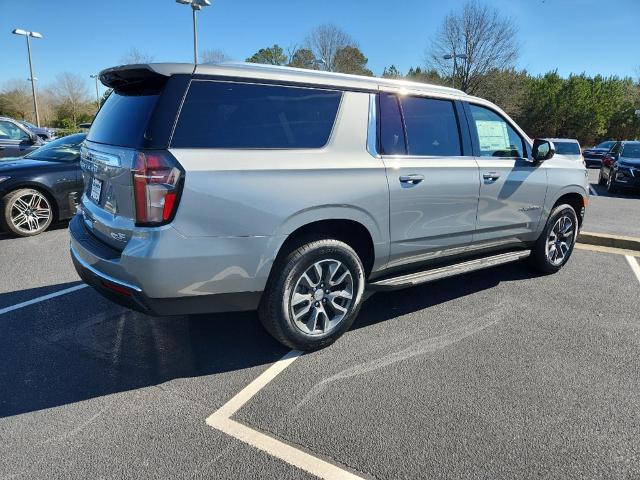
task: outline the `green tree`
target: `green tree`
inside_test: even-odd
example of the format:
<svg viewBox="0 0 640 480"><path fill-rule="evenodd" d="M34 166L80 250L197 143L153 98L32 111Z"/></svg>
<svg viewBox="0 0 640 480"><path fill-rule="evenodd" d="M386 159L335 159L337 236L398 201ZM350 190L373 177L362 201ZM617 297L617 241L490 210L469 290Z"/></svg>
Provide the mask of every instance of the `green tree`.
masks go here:
<svg viewBox="0 0 640 480"><path fill-rule="evenodd" d="M304 48L300 49L297 49L291 56L289 63L289 66L293 67L310 69L317 70L319 69L319 63L312 51L309 49Z"/></svg>
<svg viewBox="0 0 640 480"><path fill-rule="evenodd" d="M353 46L346 46L337 51L334 58L334 71L342 73L371 76L374 74L366 67L368 60L358 48Z"/></svg>
<svg viewBox="0 0 640 480"><path fill-rule="evenodd" d="M440 85L446 85L448 80L445 78L441 77L439 73L434 69L426 70L419 67L411 67L407 73L405 78L412 81L431 84Z"/></svg>
<svg viewBox="0 0 640 480"><path fill-rule="evenodd" d="M288 59L284 52L282 48L275 43L272 47L264 48L255 53L250 57L246 59L247 62L254 63L266 64L275 65L284 65L288 63Z"/></svg>
<svg viewBox="0 0 640 480"><path fill-rule="evenodd" d="M393 63L389 68L385 67L383 71L382 76L384 78L402 78L402 74Z"/></svg>

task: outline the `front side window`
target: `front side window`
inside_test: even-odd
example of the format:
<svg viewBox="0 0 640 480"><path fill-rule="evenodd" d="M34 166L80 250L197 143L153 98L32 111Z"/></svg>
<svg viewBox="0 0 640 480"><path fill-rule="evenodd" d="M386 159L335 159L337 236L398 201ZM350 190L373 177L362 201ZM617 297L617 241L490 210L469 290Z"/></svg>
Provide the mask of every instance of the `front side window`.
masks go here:
<svg viewBox="0 0 640 480"><path fill-rule="evenodd" d="M255 149L259 148L274 149L321 148L327 143L333 127L342 95L340 91L286 86L196 80L192 82L180 113L171 144L175 148L202 148Z"/></svg>
<svg viewBox="0 0 640 480"><path fill-rule="evenodd" d="M509 123L496 113L486 108L471 104L469 105L475 128L480 152L480 156L485 157L521 158L525 156L522 139Z"/></svg>
<svg viewBox="0 0 640 480"><path fill-rule="evenodd" d="M435 99L423 97L401 96L399 98L406 130L408 154L418 156L461 156L462 152L457 119L452 101Z"/></svg>
<svg viewBox="0 0 640 480"><path fill-rule="evenodd" d="M30 137L26 132L11 122L7 121L0 121L0 139L9 140L15 140L20 141L29 139Z"/></svg>

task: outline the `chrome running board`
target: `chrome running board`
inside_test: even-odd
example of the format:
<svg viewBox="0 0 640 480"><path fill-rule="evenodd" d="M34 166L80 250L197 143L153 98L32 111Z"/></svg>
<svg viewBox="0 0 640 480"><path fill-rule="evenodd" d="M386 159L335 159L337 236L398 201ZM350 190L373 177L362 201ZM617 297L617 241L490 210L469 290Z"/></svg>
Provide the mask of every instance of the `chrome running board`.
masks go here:
<svg viewBox="0 0 640 480"><path fill-rule="evenodd" d="M446 266L378 280L369 283L368 288L372 290L391 290L409 287L438 280L449 277L474 271L488 268L520 260L529 256L531 252L529 249L520 251L504 253L470 260Z"/></svg>

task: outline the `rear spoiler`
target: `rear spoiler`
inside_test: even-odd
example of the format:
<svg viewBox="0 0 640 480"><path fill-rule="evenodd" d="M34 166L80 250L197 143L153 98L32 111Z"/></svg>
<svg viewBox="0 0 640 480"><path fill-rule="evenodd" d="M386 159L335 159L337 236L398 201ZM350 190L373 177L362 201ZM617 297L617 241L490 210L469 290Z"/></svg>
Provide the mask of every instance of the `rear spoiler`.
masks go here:
<svg viewBox="0 0 640 480"><path fill-rule="evenodd" d="M164 86L169 77L174 74L193 74L195 70L195 65L191 64L169 63L161 63L155 64L137 64L123 65L109 68L101 71L99 75L100 81L106 86L122 93L141 93L147 91L156 91Z"/></svg>

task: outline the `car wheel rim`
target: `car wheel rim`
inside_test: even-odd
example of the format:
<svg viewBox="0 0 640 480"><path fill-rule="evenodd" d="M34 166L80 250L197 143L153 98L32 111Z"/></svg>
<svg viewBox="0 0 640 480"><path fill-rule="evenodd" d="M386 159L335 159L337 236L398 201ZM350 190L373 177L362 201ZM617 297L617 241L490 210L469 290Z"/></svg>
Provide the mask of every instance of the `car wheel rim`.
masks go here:
<svg viewBox="0 0 640 480"><path fill-rule="evenodd" d="M51 217L51 209L48 200L40 193L35 192L25 194L20 196L13 202L10 215L13 226L18 230L25 233L35 233L45 228Z"/></svg>
<svg viewBox="0 0 640 480"><path fill-rule="evenodd" d="M298 278L289 300L289 306L291 317L296 327L307 335L321 335L331 332L342 322L349 312L353 300L354 284L352 273L344 263L334 259L326 259L314 263Z"/></svg>
<svg viewBox="0 0 640 480"><path fill-rule="evenodd" d="M567 257L573 244L575 233L575 228L574 221L568 215L562 215L555 223L548 236L546 244L546 254L549 262L555 266L561 265Z"/></svg>

